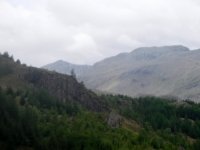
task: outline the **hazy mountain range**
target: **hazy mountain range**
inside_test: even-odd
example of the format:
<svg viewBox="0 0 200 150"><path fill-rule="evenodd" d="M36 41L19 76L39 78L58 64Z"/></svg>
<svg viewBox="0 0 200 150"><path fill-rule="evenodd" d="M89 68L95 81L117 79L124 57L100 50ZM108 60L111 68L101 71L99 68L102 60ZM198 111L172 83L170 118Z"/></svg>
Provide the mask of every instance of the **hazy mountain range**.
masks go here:
<svg viewBox="0 0 200 150"><path fill-rule="evenodd" d="M192 51L186 47L177 45L179 46L150 47L144 47L136 49L129 53L122 53L118 55L108 58L96 63L92 66L82 65L75 65L62 61L58 61L54 63L44 66L46 69L68 74L73 68L78 75L78 79L84 81L85 85L89 88L95 90L103 91L128 95L133 97L143 95L170 96L177 97L181 99L191 99L197 101L200 99L200 50L194 50Z"/></svg>

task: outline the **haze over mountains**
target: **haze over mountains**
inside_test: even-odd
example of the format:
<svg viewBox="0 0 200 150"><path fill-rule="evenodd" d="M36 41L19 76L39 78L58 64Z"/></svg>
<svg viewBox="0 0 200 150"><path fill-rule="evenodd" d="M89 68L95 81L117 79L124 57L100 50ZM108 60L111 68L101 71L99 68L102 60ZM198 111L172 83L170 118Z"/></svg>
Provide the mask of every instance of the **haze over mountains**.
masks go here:
<svg viewBox="0 0 200 150"><path fill-rule="evenodd" d="M43 68L50 70L55 70L57 72L64 74L70 74L73 68L74 71L75 69L76 75L80 75L82 74L90 68L90 66L88 65L78 65L69 63L62 60L59 60L55 62L54 63L43 66Z"/></svg>
<svg viewBox="0 0 200 150"><path fill-rule="evenodd" d="M46 69L68 74L73 68L78 75L78 79L83 81L87 87L91 89L115 93L123 94L135 97L136 96L146 95L165 96L170 96L177 97L181 99L191 99L197 102L200 97L200 50L196 50L192 51L186 47L177 45L178 46L151 47L145 47L139 48L129 53L122 53L116 56L108 58L96 63L92 66L82 66L72 65L68 63L62 61L58 61L54 63L44 66Z"/></svg>

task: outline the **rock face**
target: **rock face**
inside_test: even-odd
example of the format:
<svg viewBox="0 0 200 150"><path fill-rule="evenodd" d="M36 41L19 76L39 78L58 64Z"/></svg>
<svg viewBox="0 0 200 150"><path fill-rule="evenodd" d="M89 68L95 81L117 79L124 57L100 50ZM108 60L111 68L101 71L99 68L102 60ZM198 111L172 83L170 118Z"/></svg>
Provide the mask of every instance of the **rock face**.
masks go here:
<svg viewBox="0 0 200 150"><path fill-rule="evenodd" d="M162 47L147 47L139 48L129 53L122 53L116 56L108 58L96 63L85 72L79 75L79 80L83 81L88 88L93 89L99 91L103 91L128 95L133 97L143 95L170 96L177 97L181 99L191 99L195 101L200 101L200 50L196 50L190 51L187 47L181 46L166 46Z"/></svg>
<svg viewBox="0 0 200 150"><path fill-rule="evenodd" d="M108 125L113 128L119 128L122 124L123 119L122 118L120 115L114 112L111 112L108 117L107 122Z"/></svg>
<svg viewBox="0 0 200 150"><path fill-rule="evenodd" d="M0 87L5 87L20 88L24 89L25 88L31 88L44 89L50 94L55 97L59 100L63 102L74 102L79 104L90 110L95 111L103 111L107 109L96 94L89 90L85 88L86 87L82 84L77 82L77 81L74 77L67 75L61 74L32 67L27 67L23 65L18 64L11 59L9 58L5 58L0 55L0 72L4 72L0 77Z"/></svg>

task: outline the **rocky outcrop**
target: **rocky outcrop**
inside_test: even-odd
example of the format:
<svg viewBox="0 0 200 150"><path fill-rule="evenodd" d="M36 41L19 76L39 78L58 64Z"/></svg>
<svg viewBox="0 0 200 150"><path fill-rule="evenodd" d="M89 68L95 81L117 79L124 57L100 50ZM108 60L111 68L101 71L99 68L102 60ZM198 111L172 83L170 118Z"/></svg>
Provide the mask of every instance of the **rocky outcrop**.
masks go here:
<svg viewBox="0 0 200 150"><path fill-rule="evenodd" d="M114 112L110 112L109 117L108 115L107 123L110 127L115 128L119 128L122 124L123 119L122 118L120 115Z"/></svg>

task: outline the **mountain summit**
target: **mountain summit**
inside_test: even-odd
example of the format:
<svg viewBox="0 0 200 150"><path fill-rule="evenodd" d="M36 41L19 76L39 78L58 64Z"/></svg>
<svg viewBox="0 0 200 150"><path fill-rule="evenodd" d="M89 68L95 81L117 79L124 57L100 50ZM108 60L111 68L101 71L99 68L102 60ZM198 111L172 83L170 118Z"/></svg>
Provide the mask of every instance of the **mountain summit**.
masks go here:
<svg viewBox="0 0 200 150"><path fill-rule="evenodd" d="M177 52L185 52L190 51L189 48L188 48L184 46L178 45L173 45L175 46L170 46L154 47L144 47L138 48L132 51L131 53L162 53Z"/></svg>

